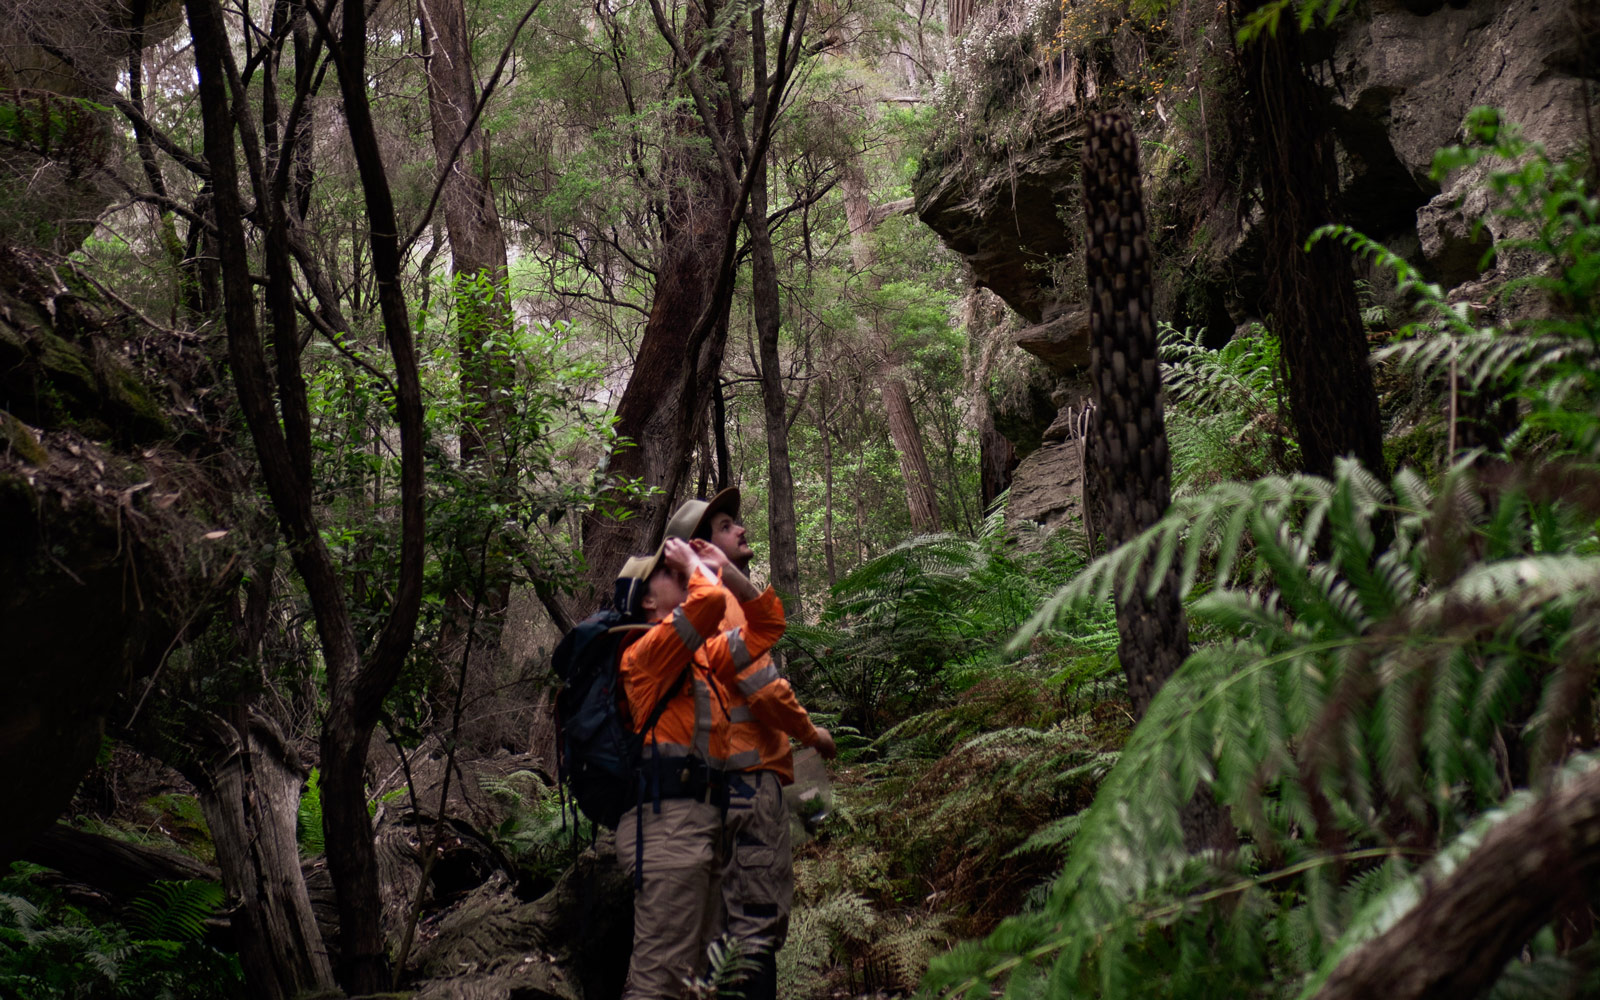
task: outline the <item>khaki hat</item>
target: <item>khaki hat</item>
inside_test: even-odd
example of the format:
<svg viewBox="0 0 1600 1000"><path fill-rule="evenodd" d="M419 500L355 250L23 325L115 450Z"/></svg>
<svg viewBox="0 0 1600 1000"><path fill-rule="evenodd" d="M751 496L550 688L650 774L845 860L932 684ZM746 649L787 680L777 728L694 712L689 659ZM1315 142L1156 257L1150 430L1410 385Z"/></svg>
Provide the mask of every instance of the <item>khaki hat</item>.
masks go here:
<svg viewBox="0 0 1600 1000"><path fill-rule="evenodd" d="M661 560L665 543L664 539L652 554L629 557L617 575L614 586L613 606L624 614L636 615L640 612L639 603L645 594L648 582Z"/></svg>
<svg viewBox="0 0 1600 1000"><path fill-rule="evenodd" d="M730 487L715 494L710 500L694 499L686 501L674 512L665 529L665 537L688 540L700 536L701 531L708 531L710 521L715 514L725 512L738 519L741 500L740 491L737 487Z"/></svg>

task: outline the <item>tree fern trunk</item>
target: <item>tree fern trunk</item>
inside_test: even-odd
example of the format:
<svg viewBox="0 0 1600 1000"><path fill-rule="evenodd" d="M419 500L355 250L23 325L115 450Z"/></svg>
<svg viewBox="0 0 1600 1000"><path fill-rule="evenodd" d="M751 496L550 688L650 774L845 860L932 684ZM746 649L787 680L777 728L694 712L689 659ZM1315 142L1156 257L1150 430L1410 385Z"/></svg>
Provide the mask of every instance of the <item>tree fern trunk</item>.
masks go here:
<svg viewBox="0 0 1600 1000"><path fill-rule="evenodd" d="M1083 177L1089 233L1086 268L1090 298L1091 376L1096 407L1092 431L1093 473L1107 509L1105 531L1110 548L1130 540L1162 517L1170 501L1170 462L1165 431L1155 328L1151 312L1152 274L1140 184L1136 136L1119 115L1109 114L1093 118L1083 156ZM1120 637L1118 655L1128 679L1135 715L1141 717L1157 691L1189 654L1186 619L1177 593L1176 571L1169 571L1154 595L1149 595L1147 571L1141 571L1137 589L1115 599Z"/></svg>
<svg viewBox="0 0 1600 1000"><path fill-rule="evenodd" d="M1090 300L1091 368L1095 406L1091 436L1093 475L1104 518L1108 549L1136 537L1164 515L1170 502L1170 468L1152 304L1152 274L1138 163L1137 138L1120 114L1104 114L1093 117L1083 155L1083 178L1088 226L1086 273ZM1176 569L1169 569L1152 595L1150 569L1141 566L1134 590L1116 597L1120 661L1127 676L1134 715L1141 719L1157 692L1189 655L1186 615L1179 597ZM1185 844L1190 850L1227 849L1234 843L1232 828L1210 791L1203 789L1181 809Z"/></svg>

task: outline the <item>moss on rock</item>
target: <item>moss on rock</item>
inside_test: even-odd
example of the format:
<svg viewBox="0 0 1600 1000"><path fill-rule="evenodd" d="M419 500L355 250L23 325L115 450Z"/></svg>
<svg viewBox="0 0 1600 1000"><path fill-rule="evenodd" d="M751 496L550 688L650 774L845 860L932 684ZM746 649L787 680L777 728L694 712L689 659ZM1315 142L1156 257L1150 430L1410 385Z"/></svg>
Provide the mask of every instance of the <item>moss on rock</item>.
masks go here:
<svg viewBox="0 0 1600 1000"><path fill-rule="evenodd" d="M0 410L0 453L11 454L34 466L41 466L49 462L49 452L41 445L28 426L4 410Z"/></svg>

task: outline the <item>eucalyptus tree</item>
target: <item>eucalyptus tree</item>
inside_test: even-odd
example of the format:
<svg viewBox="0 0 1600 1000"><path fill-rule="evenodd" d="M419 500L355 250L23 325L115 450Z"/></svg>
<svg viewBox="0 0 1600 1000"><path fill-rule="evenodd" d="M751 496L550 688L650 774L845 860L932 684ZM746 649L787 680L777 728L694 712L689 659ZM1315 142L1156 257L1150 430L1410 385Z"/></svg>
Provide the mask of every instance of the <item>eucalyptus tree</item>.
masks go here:
<svg viewBox="0 0 1600 1000"><path fill-rule="evenodd" d="M788 0L776 39L765 29L750 33L750 43L765 62L766 46L773 43L772 68L752 81L757 99L745 99L743 75L750 61L735 43L744 41L738 5L690 4L680 12L651 0L650 7L658 30L667 43L680 99L669 127L676 138L665 174L672 180L652 209L663 233L654 267L654 292L648 319L634 356L634 368L616 408L616 431L634 444L613 454L609 471L623 480L637 480L653 491L643 499L618 498L627 518L604 506L590 511L584 517L583 548L593 592L599 593L617 565L647 539L659 536L684 482L686 464L722 364L735 270L737 241L786 90L801 57L809 5L802 0Z"/></svg>

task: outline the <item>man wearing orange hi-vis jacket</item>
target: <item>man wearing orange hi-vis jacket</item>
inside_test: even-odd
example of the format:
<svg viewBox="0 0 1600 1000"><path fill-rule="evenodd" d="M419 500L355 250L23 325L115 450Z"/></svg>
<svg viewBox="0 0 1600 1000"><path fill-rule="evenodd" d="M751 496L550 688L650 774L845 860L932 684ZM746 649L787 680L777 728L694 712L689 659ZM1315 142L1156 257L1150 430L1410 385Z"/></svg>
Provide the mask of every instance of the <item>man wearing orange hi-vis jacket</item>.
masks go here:
<svg viewBox="0 0 1600 1000"><path fill-rule="evenodd" d="M830 759L836 750L828 730L816 727L771 658L746 640L746 648L732 650L736 676L728 686L730 768L721 875L721 912L716 931L738 939L755 968L738 987L745 1000L772 1000L776 995L776 954L786 939L794 885L790 823L781 788L794 782L794 765L790 737ZM730 487L708 500L689 500L680 506L667 525L667 538L692 539L696 551L722 555L739 574L724 572L730 591L737 595L739 585L755 593L744 574L753 555L739 513L739 489ZM719 627L724 635L735 636L756 624L746 616L750 605L728 601Z"/></svg>
<svg viewBox="0 0 1600 1000"><path fill-rule="evenodd" d="M667 538L654 555L630 558L618 577L627 607L618 609L650 624L622 652L619 672L634 730L643 733L638 804L623 814L617 826L618 856L635 880L635 935L624 1000L670 1000L683 994L685 983L705 970L707 944L717 932L722 854L722 813L727 801L726 773L759 764L759 754L733 746L727 708L742 663L764 654L784 632L782 603L770 588L760 595L714 546ZM735 631L720 627L729 607L738 608L747 623Z"/></svg>

